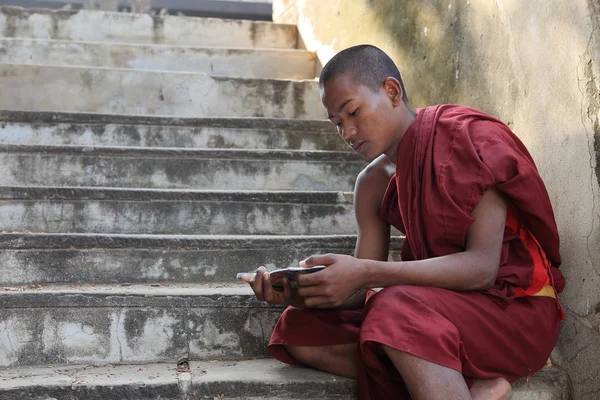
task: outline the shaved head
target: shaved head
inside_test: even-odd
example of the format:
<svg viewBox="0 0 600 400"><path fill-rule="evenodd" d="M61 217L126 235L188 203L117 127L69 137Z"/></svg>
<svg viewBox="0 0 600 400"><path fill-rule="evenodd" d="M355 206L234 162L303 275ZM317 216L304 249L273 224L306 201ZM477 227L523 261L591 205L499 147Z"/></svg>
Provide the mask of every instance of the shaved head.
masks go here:
<svg viewBox="0 0 600 400"><path fill-rule="evenodd" d="M342 75L349 74L353 83L357 85L365 86L377 93L383 85L386 79L390 77L396 79L400 84L403 95L402 99L404 103L408 103L408 99L400 73L397 67L391 58L384 52L375 46L369 45L358 45L344 50L335 55L323 68L320 75L320 87L322 91L327 83Z"/></svg>

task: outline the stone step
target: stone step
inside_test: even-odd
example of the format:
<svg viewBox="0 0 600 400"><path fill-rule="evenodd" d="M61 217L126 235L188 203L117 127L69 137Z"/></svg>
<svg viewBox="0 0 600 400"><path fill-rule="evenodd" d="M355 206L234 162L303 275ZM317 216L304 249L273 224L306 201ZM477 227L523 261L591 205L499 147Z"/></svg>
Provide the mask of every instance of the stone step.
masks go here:
<svg viewBox="0 0 600 400"><path fill-rule="evenodd" d="M90 112L139 115L166 115L176 117L259 117L301 119L325 119L325 112L319 97L318 83L313 80L304 81L267 79L248 79L210 76L205 74L182 72L139 71L128 69L11 64L0 64L0 86L4 92L0 99L0 109L34 111Z"/></svg>
<svg viewBox="0 0 600 400"><path fill-rule="evenodd" d="M12 286L55 283L123 283L214 282L233 281L237 273L252 270L264 264L269 270L287 267L298 266L298 262L311 255L328 253L353 254L356 240L356 235L269 236L265 235L225 236L213 235L145 235L89 234L41 234L12 233L0 235L0 286ZM390 260L399 260L403 236L394 236L391 241Z"/></svg>
<svg viewBox="0 0 600 400"><path fill-rule="evenodd" d="M20 367L0 371L0 400L24 400L52 398L78 400L132 399L141 400L182 400L208 398L212 399L257 400L261 399L278 400L296 399L327 400L356 399L356 381L332 375L307 368L288 366L271 359L255 359L253 360L212 362L189 361L190 372L177 372L176 363L97 366L91 365L75 365L60 367ZM512 400L570 400L569 380L565 372L555 367L546 368L529 378L513 383Z"/></svg>
<svg viewBox="0 0 600 400"><path fill-rule="evenodd" d="M277 48L292 49L298 47L298 34L296 26L292 25L236 20L227 20L211 18L198 18L178 16L152 16L145 14L120 13L85 10L74 11L58 10L31 10L18 7L2 6L0 10L0 35L7 37L103 42L186 45L197 46L214 46L256 48Z"/></svg>
<svg viewBox="0 0 600 400"><path fill-rule="evenodd" d="M159 0L144 1L116 0L0 0L0 5L9 5L35 9L44 8L77 10L82 8L89 9L99 9L108 11L117 10L121 12L145 12L146 7L151 7L151 13L167 13L171 15L182 15L196 17L269 21L273 21L273 0ZM130 11L134 9L140 11Z"/></svg>
<svg viewBox="0 0 600 400"><path fill-rule="evenodd" d="M107 146L197 148L222 148L304 150L349 151L349 148L339 136L329 121L293 120L258 118L187 118L70 113L32 112L0 110L0 144Z"/></svg>
<svg viewBox="0 0 600 400"><path fill-rule="evenodd" d="M25 230L40 233L89 233L211 235L311 235L354 234L356 230L352 194L348 192L268 192L202 191L84 188L0 187L0 230L11 232Z"/></svg>
<svg viewBox="0 0 600 400"><path fill-rule="evenodd" d="M189 361L190 372L177 372L176 361L166 364L144 364L121 366L106 366L100 367L91 365L56 367L24 367L0 371L0 400L64 399L99 400L115 399L160 400L222 399L247 400L267 399L272 400L302 399L315 400L338 400L355 398L355 381L306 368L286 366L273 359L256 359L240 361L210 362Z"/></svg>
<svg viewBox="0 0 600 400"><path fill-rule="evenodd" d="M257 300L248 285L243 283L227 284L165 284L159 287L149 285L70 285L6 287L0 289L0 325L2 332L0 339L0 368L21 365L51 365L92 363L97 365L156 362L170 362L185 356L197 360L230 360L266 356L266 346L275 323L282 309Z"/></svg>
<svg viewBox="0 0 600 400"><path fill-rule="evenodd" d="M0 366L12 368L0 373L0 396L15 395L17 390L34 389L26 384L36 372L27 373L27 365L41 365L48 372L62 368L46 368L65 364L78 365L132 364L166 362L172 371L175 361L184 358L199 361L226 360L237 361L266 355L266 346L276 320L282 309L258 301L245 284L196 285L189 284L155 287L144 285L134 285L127 287L108 285L21 287L4 288L0 290L0 326L4 327L0 342ZM514 385L513 399L534 400L570 400L568 377L554 366ZM239 395L234 390L222 391L228 398L253 399L242 384ZM82 375L78 380L65 380L63 375L63 391L85 386ZM252 368L261 380L269 381L270 367ZM256 400L275 397L265 397L265 387L259 384ZM249 379L246 374L228 373L229 379ZM192 371L197 364L200 371L210 372L204 363L192 363ZM290 370L295 377L308 372L294 368ZM149 375L158 378L158 371L153 370L152 374L142 374L150 381ZM134 371L143 372L144 368L155 368L136 365ZM273 361L264 361L278 368L287 369ZM91 393L81 393L86 399L93 398ZM57 387L57 379L47 381ZM117 367L120 371L126 371L126 367ZM279 373L271 370L273 375L280 377ZM115 377L125 375L112 372ZM144 383L136 379L138 387ZM124 385L130 380L123 378ZM76 369L85 367L70 366Z"/></svg>
<svg viewBox="0 0 600 400"><path fill-rule="evenodd" d="M145 45L43 40L2 38L0 42L0 63L51 65L56 66L79 66L121 68L137 70L151 70L193 72L221 76L252 78L297 79L315 79L315 54L304 50L219 48L163 45Z"/></svg>
<svg viewBox="0 0 600 400"><path fill-rule="evenodd" d="M237 150L114 147L0 145L0 164L5 169L0 176L0 185L5 186L92 186L234 190L307 190L352 191L357 174L366 166L364 160L354 153L317 151Z"/></svg>

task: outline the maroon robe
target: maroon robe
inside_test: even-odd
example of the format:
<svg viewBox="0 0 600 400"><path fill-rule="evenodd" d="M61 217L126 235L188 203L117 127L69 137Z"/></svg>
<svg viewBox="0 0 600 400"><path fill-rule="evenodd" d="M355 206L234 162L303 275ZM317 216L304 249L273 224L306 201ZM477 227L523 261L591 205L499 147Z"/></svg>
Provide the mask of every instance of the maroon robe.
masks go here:
<svg viewBox="0 0 600 400"><path fill-rule="evenodd" d="M464 251L467 231L473 221L472 212L487 189L495 188L504 194L509 203L509 219L521 222L516 228L507 223L498 275L494 288L485 292L458 292L437 288L399 285L388 287L377 293L370 292L363 310L324 310L288 308L277 323L269 345L270 354L286 363L295 364L283 346L324 346L357 342L359 354L358 376L360 399L411 399L401 378L380 345L386 345L461 372L469 385L472 380L504 377L510 381L535 373L543 367L558 338L562 310L554 298L533 296L532 286L541 273L560 292L564 287L564 279L558 269L560 262L558 233L548 195L531 157L519 139L501 122L478 111L458 106L445 105L421 109L401 141L397 156L396 173L390 182L382 203L381 217L407 235L402 252L403 260L415 260L441 256ZM524 232L531 235L532 241L524 240ZM539 251L541 256L533 257L533 251Z"/></svg>

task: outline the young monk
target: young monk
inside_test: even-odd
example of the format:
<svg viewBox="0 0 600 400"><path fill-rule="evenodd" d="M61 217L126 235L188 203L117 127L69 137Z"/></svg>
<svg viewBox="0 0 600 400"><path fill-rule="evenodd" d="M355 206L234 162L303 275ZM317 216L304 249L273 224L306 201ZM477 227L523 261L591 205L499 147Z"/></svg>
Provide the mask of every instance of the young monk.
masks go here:
<svg viewBox="0 0 600 400"><path fill-rule="evenodd" d="M398 68L385 53L373 46L356 46L338 53L323 69L320 78L321 98L330 119L344 140L370 163L356 180L355 210L359 228L355 256L331 254L309 257L300 266L327 265L323 271L297 277L299 288L295 291L285 284L283 292L273 291L265 268L244 276L260 300L289 306L278 321L269 345L270 354L285 363L305 365L345 377L358 378L360 399L507 399L510 393L510 382L541 370L557 341L563 314L556 294L564 289L564 279L560 272L559 237L548 194L529 152L505 124L481 112L457 105L442 105L415 110L410 107ZM388 262L391 224L406 234L401 262Z"/></svg>

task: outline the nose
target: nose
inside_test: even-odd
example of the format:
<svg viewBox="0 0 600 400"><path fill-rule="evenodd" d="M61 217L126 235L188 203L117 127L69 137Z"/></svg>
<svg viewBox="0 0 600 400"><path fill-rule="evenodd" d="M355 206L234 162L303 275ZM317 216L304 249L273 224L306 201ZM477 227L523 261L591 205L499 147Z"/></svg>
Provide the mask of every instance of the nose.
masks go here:
<svg viewBox="0 0 600 400"><path fill-rule="evenodd" d="M357 131L356 127L354 126L348 126L344 127L343 125L340 125L340 134L344 140L348 142L349 141L356 135Z"/></svg>

